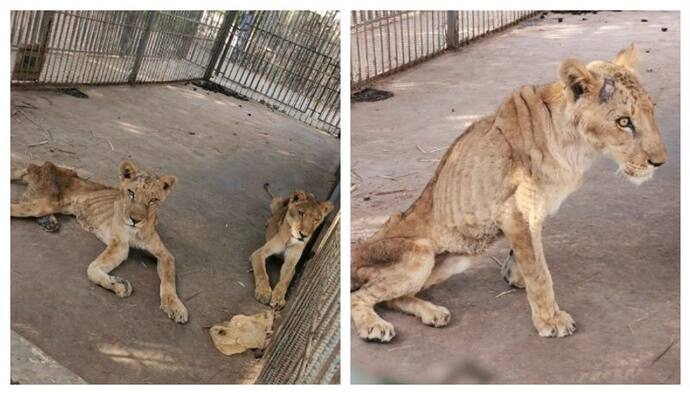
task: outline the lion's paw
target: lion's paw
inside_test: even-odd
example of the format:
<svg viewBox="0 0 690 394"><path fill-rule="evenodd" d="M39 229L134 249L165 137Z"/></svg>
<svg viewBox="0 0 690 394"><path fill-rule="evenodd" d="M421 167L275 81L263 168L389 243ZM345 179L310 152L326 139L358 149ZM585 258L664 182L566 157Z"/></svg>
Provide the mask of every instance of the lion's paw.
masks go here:
<svg viewBox="0 0 690 394"><path fill-rule="evenodd" d="M434 327L444 327L448 325L451 318L451 314L448 309L442 306L434 306L434 308L429 310L422 313L420 317L423 323L426 325Z"/></svg>
<svg viewBox="0 0 690 394"><path fill-rule="evenodd" d="M119 297L123 298L127 297L131 295L133 291L133 287L129 281L123 278L116 276L111 277L113 288L113 292Z"/></svg>
<svg viewBox="0 0 690 394"><path fill-rule="evenodd" d="M574 319L565 311L560 310L555 313L553 317L547 320L535 320L534 325L541 337L556 337L560 338L572 335L576 329L576 325Z"/></svg>
<svg viewBox="0 0 690 394"><path fill-rule="evenodd" d="M179 299L177 296L167 296L162 299L160 307L167 315L171 319L177 323L182 324L188 322L188 313L187 309Z"/></svg>
<svg viewBox="0 0 690 394"><path fill-rule="evenodd" d="M285 306L286 302L285 298L283 297L277 297L275 292L274 291L269 304L269 305L276 310L280 310Z"/></svg>
<svg viewBox="0 0 690 394"><path fill-rule="evenodd" d="M364 323L358 328L358 335L363 339L369 341L384 342L382 343L390 342L395 336L395 330L392 324L378 317L370 322Z"/></svg>
<svg viewBox="0 0 690 394"><path fill-rule="evenodd" d="M260 303L264 304L268 304L271 300L272 296L272 292L269 286L257 286L255 289L255 297Z"/></svg>
<svg viewBox="0 0 690 394"><path fill-rule="evenodd" d="M38 217L37 222L42 229L48 232L58 232L60 229L60 223L57 218L53 215L46 215L48 216Z"/></svg>

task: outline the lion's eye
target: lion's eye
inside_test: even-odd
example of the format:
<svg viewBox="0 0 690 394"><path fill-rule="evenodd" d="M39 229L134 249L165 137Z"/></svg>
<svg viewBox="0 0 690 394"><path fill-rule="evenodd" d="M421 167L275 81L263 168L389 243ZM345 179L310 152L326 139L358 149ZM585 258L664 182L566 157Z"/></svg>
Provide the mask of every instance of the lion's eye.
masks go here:
<svg viewBox="0 0 690 394"><path fill-rule="evenodd" d="M625 116L617 119L617 125L623 128L632 128L632 123L630 118L626 116Z"/></svg>
<svg viewBox="0 0 690 394"><path fill-rule="evenodd" d="M130 199L133 199L135 195L135 193L131 190L128 189L128 194Z"/></svg>

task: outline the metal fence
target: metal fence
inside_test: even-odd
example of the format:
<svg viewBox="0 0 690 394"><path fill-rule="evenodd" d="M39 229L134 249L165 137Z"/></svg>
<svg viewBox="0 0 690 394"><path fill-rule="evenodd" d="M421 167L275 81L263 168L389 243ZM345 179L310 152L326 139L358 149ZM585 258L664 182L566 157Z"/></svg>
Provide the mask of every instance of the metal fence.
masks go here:
<svg viewBox="0 0 690 394"><path fill-rule="evenodd" d="M351 26L351 88L356 91L378 78L388 75L437 55L448 49L453 49L493 32L503 29L535 14L535 11L352 11Z"/></svg>
<svg viewBox="0 0 690 394"><path fill-rule="evenodd" d="M259 384L318 384L335 383L339 382L340 355L340 212L338 212L330 223L325 223L324 229L315 243L315 257L305 262L304 270L299 279L291 303L288 303L287 317L277 329L273 339L264 353L265 363L255 382Z"/></svg>
<svg viewBox="0 0 690 394"><path fill-rule="evenodd" d="M237 20L216 64L211 80L259 100L322 129L335 133L339 132L340 114L340 44L339 13L335 11L322 12L286 11L248 11L238 13Z"/></svg>
<svg viewBox="0 0 690 394"><path fill-rule="evenodd" d="M228 87L330 133L338 135L340 119L339 17L338 12L282 11L11 11L11 47L12 83L16 85L44 85L109 84L209 80Z"/></svg>

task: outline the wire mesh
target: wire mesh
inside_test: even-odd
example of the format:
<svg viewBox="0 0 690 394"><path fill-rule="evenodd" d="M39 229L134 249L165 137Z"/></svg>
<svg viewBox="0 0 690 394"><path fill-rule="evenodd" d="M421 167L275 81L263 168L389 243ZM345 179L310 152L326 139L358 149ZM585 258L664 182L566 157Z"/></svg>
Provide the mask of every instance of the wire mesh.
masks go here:
<svg viewBox="0 0 690 394"><path fill-rule="evenodd" d="M273 339L264 353L265 363L255 383L264 384L319 384L332 383L339 378L337 374L340 366L340 301L340 214L338 213L325 231L323 237L318 240L314 257L305 262L305 268L298 281L286 318L277 329Z"/></svg>
<svg viewBox="0 0 690 394"><path fill-rule="evenodd" d="M340 44L339 13L335 11L320 12L302 11L246 11L237 13L235 21L210 80L266 103L274 108L333 134L339 134L340 112Z"/></svg>
<svg viewBox="0 0 690 394"><path fill-rule="evenodd" d="M352 11L351 20L351 90L358 90L376 79L388 75L439 54L450 48L465 44L484 35L504 28L534 14L534 11Z"/></svg>

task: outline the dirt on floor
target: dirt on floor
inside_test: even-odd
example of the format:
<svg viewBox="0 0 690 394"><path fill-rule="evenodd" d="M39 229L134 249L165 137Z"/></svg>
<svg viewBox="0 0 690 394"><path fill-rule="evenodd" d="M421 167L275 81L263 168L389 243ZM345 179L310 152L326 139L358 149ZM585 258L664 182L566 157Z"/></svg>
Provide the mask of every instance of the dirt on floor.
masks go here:
<svg viewBox="0 0 690 394"><path fill-rule="evenodd" d="M540 339L531 322L528 304L523 290L505 293L509 288L490 258L464 273L421 294L422 298L447 307L454 316L449 326L441 329L426 327L412 317L380 308L381 315L396 326L397 337L389 344L365 343L352 332L352 370L356 381L421 382L564 383L679 383L680 375L680 16L678 12L606 12L536 16L510 29L438 57L376 83L373 87L395 93L389 100L352 104L352 230L353 243L373 233L392 212L406 209L420 193L449 144L473 121L493 112L510 91L525 84L554 82L560 61L571 56L586 61L613 58L618 50L635 41L641 52L639 75L656 104L656 118L669 152L668 162L656 172L654 179L638 187L615 174L618 165L602 157L587 174L583 186L569 198L545 226L544 246L559 305L574 316L579 331L564 339ZM503 260L509 247L503 242L492 249L491 254Z"/></svg>
<svg viewBox="0 0 690 394"><path fill-rule="evenodd" d="M295 188L304 188L325 199L335 181L339 158L339 140L258 103L242 101L185 84L98 87L79 87L88 99L57 92L13 89L11 99L11 164L13 168L47 160L77 168L97 182L117 185L117 164L127 158L160 174L175 174L179 181L161 208L158 229L163 241L176 258L178 293L190 312L190 321L185 325L174 324L159 308L159 284L154 257L134 251L114 273L131 281L135 292L124 300L88 281L85 268L105 247L98 239L82 230L72 217L60 217L62 228L58 234L44 232L32 219L11 219L11 328L69 370L90 383L237 383L253 381L261 363L251 352L226 358L213 347L207 328L238 313L253 314L267 308L255 301L248 256L264 243L264 223L269 214L269 200L261 185L270 181L274 193L285 194ZM12 196L17 197L21 187L12 185ZM278 265L272 265L271 274L275 283Z"/></svg>

